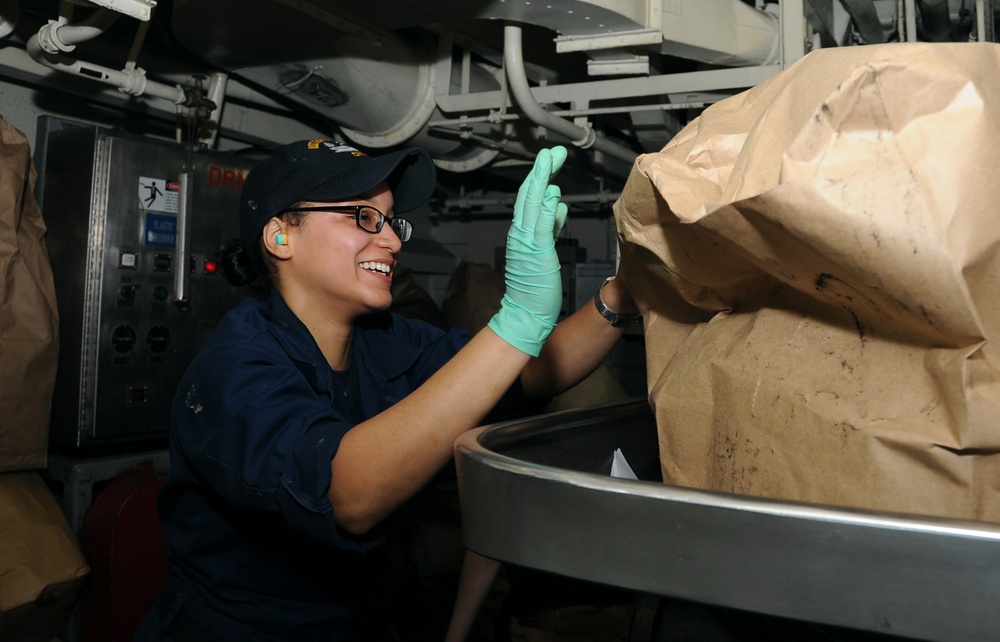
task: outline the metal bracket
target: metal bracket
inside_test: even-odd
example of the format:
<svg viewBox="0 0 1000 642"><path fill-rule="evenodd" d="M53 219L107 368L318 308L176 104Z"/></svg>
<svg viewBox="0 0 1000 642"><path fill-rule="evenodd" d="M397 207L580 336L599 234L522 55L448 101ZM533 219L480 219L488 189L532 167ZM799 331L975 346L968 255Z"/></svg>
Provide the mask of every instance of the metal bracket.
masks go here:
<svg viewBox="0 0 1000 642"><path fill-rule="evenodd" d="M624 75L649 75L649 56L644 56L622 53L615 57L592 59L587 61L587 72L589 76Z"/></svg>
<svg viewBox="0 0 1000 642"><path fill-rule="evenodd" d="M557 53L564 53L578 51L590 51L635 46L660 45L663 39L663 31L656 29L641 29L643 30L622 31L597 35L584 35L560 36L555 39Z"/></svg>
<svg viewBox="0 0 1000 642"><path fill-rule="evenodd" d="M156 0L89 0L95 5L122 13L139 20L144 21L150 20L153 10L157 4Z"/></svg>

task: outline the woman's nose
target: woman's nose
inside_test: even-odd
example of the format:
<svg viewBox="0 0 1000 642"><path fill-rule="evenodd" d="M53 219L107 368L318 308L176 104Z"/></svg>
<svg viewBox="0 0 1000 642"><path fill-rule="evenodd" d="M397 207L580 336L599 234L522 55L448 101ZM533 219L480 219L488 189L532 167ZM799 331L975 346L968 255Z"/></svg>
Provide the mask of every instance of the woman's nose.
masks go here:
<svg viewBox="0 0 1000 642"><path fill-rule="evenodd" d="M402 242L399 237L389 224L387 222L376 235L376 241L384 247L392 248L394 252L398 252L401 248Z"/></svg>

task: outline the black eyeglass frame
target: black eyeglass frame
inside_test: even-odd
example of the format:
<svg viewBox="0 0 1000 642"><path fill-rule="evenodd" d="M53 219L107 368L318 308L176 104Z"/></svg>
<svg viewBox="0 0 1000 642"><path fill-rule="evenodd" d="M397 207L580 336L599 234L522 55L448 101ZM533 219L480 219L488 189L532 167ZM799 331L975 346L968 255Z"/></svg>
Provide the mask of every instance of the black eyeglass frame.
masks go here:
<svg viewBox="0 0 1000 642"><path fill-rule="evenodd" d="M328 206L320 206L297 208L290 208L282 211L286 212L353 212L357 228L371 234L379 234L387 220L390 227L400 240L405 243L412 237L412 225L408 220L397 217L390 217L386 215L377 208L369 205L330 205ZM374 231L363 227L361 223L361 211L366 210L372 210L378 214Z"/></svg>

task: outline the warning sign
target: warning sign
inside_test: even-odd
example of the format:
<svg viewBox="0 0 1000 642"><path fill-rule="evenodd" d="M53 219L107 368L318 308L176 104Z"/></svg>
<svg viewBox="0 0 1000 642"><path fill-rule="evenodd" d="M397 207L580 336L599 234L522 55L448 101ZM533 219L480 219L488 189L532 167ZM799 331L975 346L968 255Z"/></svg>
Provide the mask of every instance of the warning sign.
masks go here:
<svg viewBox="0 0 1000 642"><path fill-rule="evenodd" d="M179 184L175 181L146 177L139 177L138 186L138 196L143 208L152 211L164 212L176 214L178 210L178 199Z"/></svg>

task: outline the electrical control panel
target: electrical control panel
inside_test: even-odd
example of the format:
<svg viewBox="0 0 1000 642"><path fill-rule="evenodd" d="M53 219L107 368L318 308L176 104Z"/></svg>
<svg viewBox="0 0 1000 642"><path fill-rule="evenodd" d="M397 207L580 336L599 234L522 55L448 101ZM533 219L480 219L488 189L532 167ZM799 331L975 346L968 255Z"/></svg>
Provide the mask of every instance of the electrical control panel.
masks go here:
<svg viewBox="0 0 1000 642"><path fill-rule="evenodd" d="M225 313L251 292L231 285L222 275L218 255L225 242L238 236L238 201L243 179L253 162L221 153L194 153L179 145L132 137L124 133L88 126L55 131L47 135L40 193L60 317L60 354L49 441L55 446L72 448L160 440L168 435L171 404L181 375Z"/></svg>

